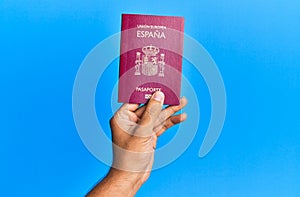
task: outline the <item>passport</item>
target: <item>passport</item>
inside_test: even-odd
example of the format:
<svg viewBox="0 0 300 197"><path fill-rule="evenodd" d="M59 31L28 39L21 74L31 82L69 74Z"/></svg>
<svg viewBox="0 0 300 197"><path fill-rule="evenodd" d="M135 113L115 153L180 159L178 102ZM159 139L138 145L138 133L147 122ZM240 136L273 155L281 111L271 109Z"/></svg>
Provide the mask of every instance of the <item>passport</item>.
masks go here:
<svg viewBox="0 0 300 197"><path fill-rule="evenodd" d="M158 16L150 15L128 14L122 14L120 53L119 72L118 95L118 102L142 104L147 102L154 92L161 91L165 94L164 104L169 105L179 105L182 73L182 66L184 19L183 17L173 16Z"/></svg>

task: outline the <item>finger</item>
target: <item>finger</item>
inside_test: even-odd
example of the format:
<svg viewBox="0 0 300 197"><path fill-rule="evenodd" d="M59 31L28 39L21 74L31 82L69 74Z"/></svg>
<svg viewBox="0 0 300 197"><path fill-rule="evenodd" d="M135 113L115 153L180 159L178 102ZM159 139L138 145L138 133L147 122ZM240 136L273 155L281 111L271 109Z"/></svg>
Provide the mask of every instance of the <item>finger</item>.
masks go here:
<svg viewBox="0 0 300 197"><path fill-rule="evenodd" d="M146 108L146 105L144 105L142 106L135 111L135 114L140 118L141 118Z"/></svg>
<svg viewBox="0 0 300 197"><path fill-rule="evenodd" d="M133 126L138 122L139 118L137 117L133 111L135 111L138 107L140 105L136 104L132 104L124 103L114 115L111 119L109 123L113 126L117 126L123 130L126 131L132 126Z"/></svg>
<svg viewBox="0 0 300 197"><path fill-rule="evenodd" d="M134 104L124 103L115 114L114 117L117 117L119 119L130 119L128 120L136 122L138 121L138 117L136 117L136 115L134 113L135 110L138 109L139 104Z"/></svg>
<svg viewBox="0 0 300 197"><path fill-rule="evenodd" d="M125 119L130 121L137 122L139 118L138 118L134 112L137 108L138 110L139 104L134 104L124 103L115 114L114 117L118 119Z"/></svg>
<svg viewBox="0 0 300 197"><path fill-rule="evenodd" d="M180 114L178 115L172 116L166 120L163 124L158 126L158 127L155 128L156 135L159 137L161 135L168 129L175 125L184 121L187 119L187 114L183 113L184 114Z"/></svg>
<svg viewBox="0 0 300 197"><path fill-rule="evenodd" d="M124 103L120 108L118 111L124 111L122 110L131 111L133 112L138 109L139 105L140 104L136 104Z"/></svg>
<svg viewBox="0 0 300 197"><path fill-rule="evenodd" d="M183 96L180 100L180 104L175 106L169 106L162 111L159 116L157 120L158 121L157 123L158 125L165 121L166 120L174 114L184 108L187 104L187 99L184 97Z"/></svg>
<svg viewBox="0 0 300 197"><path fill-rule="evenodd" d="M180 100L180 105L174 106L170 106L166 108L163 110L163 114L161 115L160 115L159 119L163 120L163 121L170 117L173 114L177 112L183 108L187 105L187 99L184 97L183 96ZM135 111L136 115L140 118L142 115L146 107L146 105L143 106L139 108Z"/></svg>
<svg viewBox="0 0 300 197"><path fill-rule="evenodd" d="M123 110L122 111L118 111L118 112L114 114L113 118L110 120L110 124L113 129L112 129L113 131L118 130L126 131L129 134L135 133L134 132L133 128L132 130L131 128L136 126L138 121L138 117L136 116L134 112Z"/></svg>
<svg viewBox="0 0 300 197"><path fill-rule="evenodd" d="M128 119L133 122L136 123L141 119L133 112L129 111L128 112Z"/></svg>
<svg viewBox="0 0 300 197"><path fill-rule="evenodd" d="M162 109L162 107L164 100L164 95L162 92L158 91L153 94L146 107L140 121L140 125L144 125L153 124L157 118L160 113Z"/></svg>

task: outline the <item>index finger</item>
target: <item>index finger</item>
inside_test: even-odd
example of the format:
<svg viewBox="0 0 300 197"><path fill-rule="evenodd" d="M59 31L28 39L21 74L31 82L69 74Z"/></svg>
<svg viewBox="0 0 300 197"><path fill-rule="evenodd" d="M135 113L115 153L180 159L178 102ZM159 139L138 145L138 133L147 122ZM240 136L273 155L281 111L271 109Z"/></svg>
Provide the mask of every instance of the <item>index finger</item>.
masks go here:
<svg viewBox="0 0 300 197"><path fill-rule="evenodd" d="M136 104L124 103L119 109L118 111L123 111L124 110L133 112L138 109L139 105L140 104Z"/></svg>

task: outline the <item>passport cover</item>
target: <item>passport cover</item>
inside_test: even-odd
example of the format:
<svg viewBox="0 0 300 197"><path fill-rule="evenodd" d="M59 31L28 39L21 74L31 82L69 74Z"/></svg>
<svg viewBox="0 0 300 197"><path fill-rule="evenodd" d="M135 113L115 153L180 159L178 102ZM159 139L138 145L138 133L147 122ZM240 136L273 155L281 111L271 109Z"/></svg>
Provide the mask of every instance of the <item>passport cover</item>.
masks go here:
<svg viewBox="0 0 300 197"><path fill-rule="evenodd" d="M181 79L182 65L184 17L166 16L140 15L136 14L122 14L122 26L120 52L119 78L118 99L119 102L130 103L146 103L155 91L162 91L165 95L165 99L164 104L169 105L178 105L180 99Z"/></svg>

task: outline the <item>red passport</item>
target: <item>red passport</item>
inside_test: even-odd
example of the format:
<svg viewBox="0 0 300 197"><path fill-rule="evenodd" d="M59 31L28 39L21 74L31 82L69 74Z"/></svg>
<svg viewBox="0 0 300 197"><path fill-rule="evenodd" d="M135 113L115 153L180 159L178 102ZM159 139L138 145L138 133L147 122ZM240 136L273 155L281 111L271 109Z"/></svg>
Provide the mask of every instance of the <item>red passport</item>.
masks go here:
<svg viewBox="0 0 300 197"><path fill-rule="evenodd" d="M151 96L156 91L162 91L165 95L165 100L164 104L171 105L178 105L180 98L182 63L183 43L184 35L183 37L184 17L166 16L138 15L136 14L122 14L122 23L119 76L119 82L118 101L128 103L146 103Z"/></svg>

